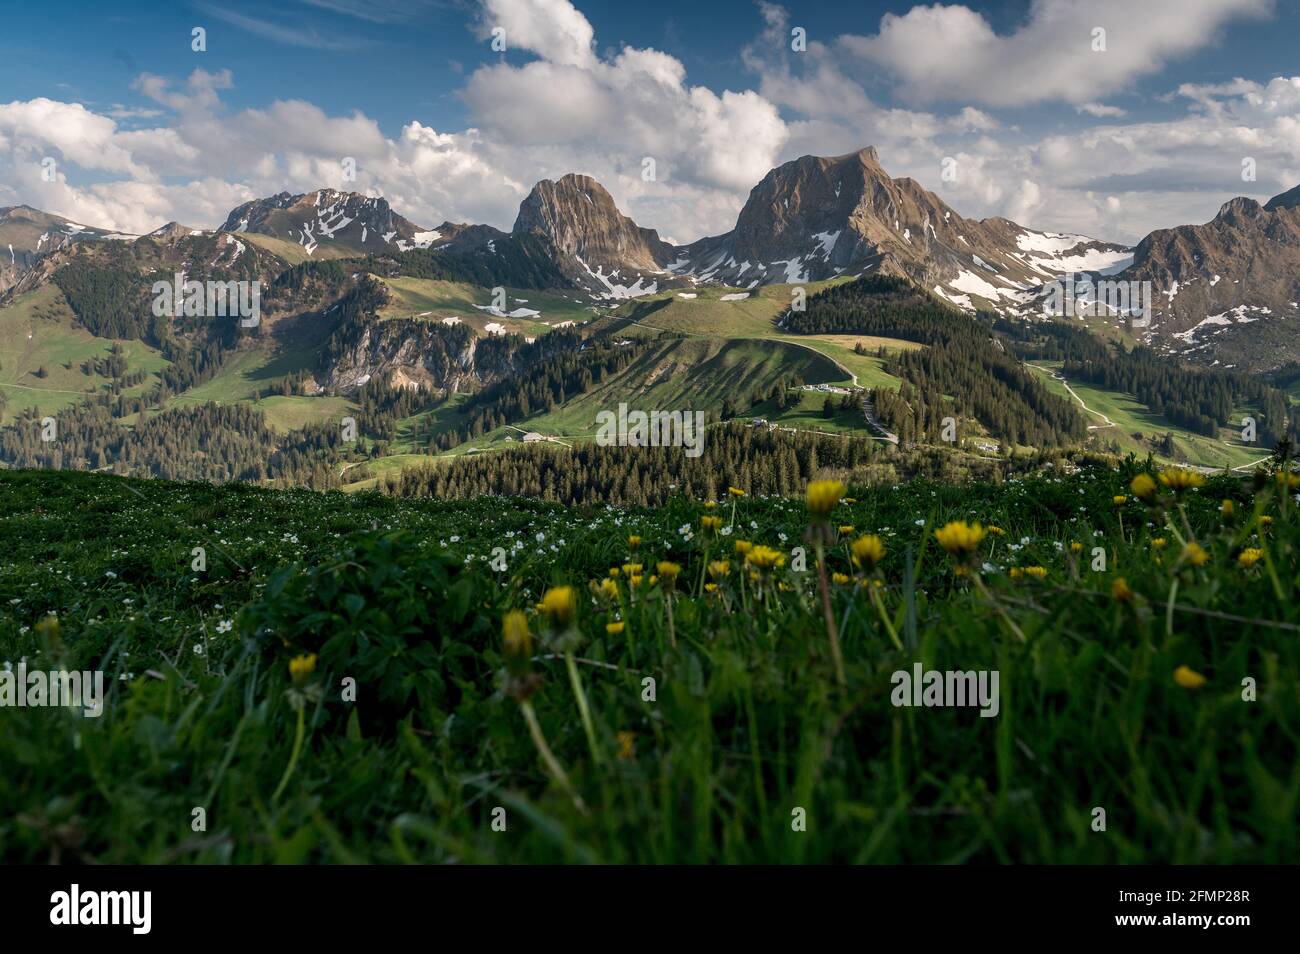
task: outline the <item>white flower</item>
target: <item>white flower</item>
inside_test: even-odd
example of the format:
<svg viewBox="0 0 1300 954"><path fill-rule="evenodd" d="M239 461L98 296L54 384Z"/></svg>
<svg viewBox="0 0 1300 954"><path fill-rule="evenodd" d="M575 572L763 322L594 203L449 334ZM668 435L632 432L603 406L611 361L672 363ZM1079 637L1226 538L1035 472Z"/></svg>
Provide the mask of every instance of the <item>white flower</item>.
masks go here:
<svg viewBox="0 0 1300 954"><path fill-rule="evenodd" d="M105 572L105 577L112 579L114 579L117 577L117 573L113 571L109 570Z"/></svg>
<svg viewBox="0 0 1300 954"><path fill-rule="evenodd" d="M227 619L218 622L216 627L217 633L225 633L230 631L233 625L232 620Z"/></svg>
<svg viewBox="0 0 1300 954"><path fill-rule="evenodd" d="M204 652L203 644L197 643L193 647L193 652L197 655L203 656Z"/></svg>
<svg viewBox="0 0 1300 954"><path fill-rule="evenodd" d="M723 527L720 531L721 536L727 536L731 535L732 531L732 527L730 525Z"/></svg>

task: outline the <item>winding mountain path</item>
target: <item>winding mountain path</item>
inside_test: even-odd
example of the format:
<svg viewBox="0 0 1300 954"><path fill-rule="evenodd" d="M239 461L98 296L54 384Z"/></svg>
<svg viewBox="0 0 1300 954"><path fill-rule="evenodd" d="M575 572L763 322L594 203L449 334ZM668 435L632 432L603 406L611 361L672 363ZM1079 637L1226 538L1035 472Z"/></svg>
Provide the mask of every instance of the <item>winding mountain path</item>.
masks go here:
<svg viewBox="0 0 1300 954"><path fill-rule="evenodd" d="M1071 387L1063 375L1035 365L1026 363L1026 366L1046 374L1061 383L1065 389L1078 403L1083 410L1099 417L1107 423L1100 425L1088 425L1088 430L1102 429L1117 426L1106 414L1088 407L1082 399Z"/></svg>

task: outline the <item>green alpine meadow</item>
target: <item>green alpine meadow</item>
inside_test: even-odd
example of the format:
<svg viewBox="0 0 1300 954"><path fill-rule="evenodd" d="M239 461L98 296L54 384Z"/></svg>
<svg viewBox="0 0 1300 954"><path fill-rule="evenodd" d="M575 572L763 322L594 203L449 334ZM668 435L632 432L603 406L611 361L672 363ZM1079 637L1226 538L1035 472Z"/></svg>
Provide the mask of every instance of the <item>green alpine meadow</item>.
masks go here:
<svg viewBox="0 0 1300 954"><path fill-rule="evenodd" d="M657 508L562 504L491 496L444 501L25 470L0 472L0 647L1 846L9 862L102 863L1294 863L1300 855L1300 651L1298 478L1283 458L1248 475L1206 475L1130 458L982 482L858 482L850 471L809 481L802 495L756 494L718 473L719 494L702 500L676 492ZM18 671L102 671L106 695L98 718L65 705L15 705Z"/></svg>
<svg viewBox="0 0 1300 954"><path fill-rule="evenodd" d="M6 4L0 15L0 871L5 939L154 936L165 944L369 949L412 934L436 945L451 929L520 944L699 943L799 948L826 927L964 951L976 936L1029 942L1146 927L1190 928L1231 949L1269 928L1294 944L1300 803L1300 0L654 0L136 0Z"/></svg>

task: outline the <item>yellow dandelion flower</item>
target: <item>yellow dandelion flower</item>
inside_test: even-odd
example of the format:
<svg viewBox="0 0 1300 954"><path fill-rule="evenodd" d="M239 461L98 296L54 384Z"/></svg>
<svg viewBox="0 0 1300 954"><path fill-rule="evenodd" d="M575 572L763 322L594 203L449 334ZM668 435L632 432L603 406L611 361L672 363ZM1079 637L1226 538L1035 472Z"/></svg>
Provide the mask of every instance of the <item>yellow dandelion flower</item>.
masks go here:
<svg viewBox="0 0 1300 954"><path fill-rule="evenodd" d="M606 632L610 635L618 635L624 632L625 626L625 620L606 623Z"/></svg>
<svg viewBox="0 0 1300 954"><path fill-rule="evenodd" d="M764 545L756 545L746 555L746 560L757 569L763 571L769 571L784 565L785 557L783 553Z"/></svg>
<svg viewBox="0 0 1300 954"><path fill-rule="evenodd" d="M1259 523L1261 527L1269 527L1273 522L1273 518L1268 515L1261 515L1259 519Z"/></svg>
<svg viewBox="0 0 1300 954"><path fill-rule="evenodd" d="M724 560L716 560L710 562L707 569L709 576L714 579L724 578L728 576L731 568L730 561Z"/></svg>
<svg viewBox="0 0 1300 954"><path fill-rule="evenodd" d="M1162 550L1167 546L1167 539L1163 537L1153 538L1150 542L1153 549Z"/></svg>
<svg viewBox="0 0 1300 954"><path fill-rule="evenodd" d="M1159 476L1160 483L1178 493L1194 488L1204 485L1204 478L1201 473L1183 468L1177 467L1171 467L1162 471Z"/></svg>
<svg viewBox="0 0 1300 954"><path fill-rule="evenodd" d="M600 590L603 596L610 599L616 599L619 593L617 584L613 579L605 578L600 582Z"/></svg>
<svg viewBox="0 0 1300 954"><path fill-rule="evenodd" d="M1127 501L1127 497L1124 495L1115 495L1113 498L1113 504L1116 506L1120 506L1124 505Z"/></svg>
<svg viewBox="0 0 1300 954"><path fill-rule="evenodd" d="M986 532L979 523L968 524L964 521L952 521L933 533L941 546L950 554L957 555L972 553L984 539Z"/></svg>
<svg viewBox="0 0 1300 954"><path fill-rule="evenodd" d="M1009 571L1009 578L1014 581L1020 581L1024 576L1024 572L1022 568L1018 567L1012 567Z"/></svg>
<svg viewBox="0 0 1300 954"><path fill-rule="evenodd" d="M630 731L620 731L616 734L619 747L618 758L625 761L635 758L635 734Z"/></svg>
<svg viewBox="0 0 1300 954"><path fill-rule="evenodd" d="M1220 511L1221 516L1225 519L1231 519L1235 514L1235 506L1233 501L1229 499L1224 499L1221 504Z"/></svg>
<svg viewBox="0 0 1300 954"><path fill-rule="evenodd" d="M852 534L856 528L852 525L845 524L838 527L838 532L842 535L846 536Z"/></svg>
<svg viewBox="0 0 1300 954"><path fill-rule="evenodd" d="M643 575L638 574L630 576L630 585L634 588L639 588L641 585L644 578Z"/></svg>
<svg viewBox="0 0 1300 954"><path fill-rule="evenodd" d="M1173 677L1176 684L1185 689L1193 690L1201 688L1207 681L1206 677L1185 665L1181 665L1173 672Z"/></svg>
<svg viewBox="0 0 1300 954"><path fill-rule="evenodd" d="M641 535L629 535L627 539L627 544L630 551L634 551L639 548L642 541Z"/></svg>
<svg viewBox="0 0 1300 954"><path fill-rule="evenodd" d="M288 667L293 683L300 688L316 668L317 658L316 654L306 654L294 657L289 662Z"/></svg>
<svg viewBox="0 0 1300 954"><path fill-rule="evenodd" d="M847 488L842 482L834 480L811 481L807 486L806 495L806 502L808 509L815 519L820 520L825 519L845 495Z"/></svg>
<svg viewBox="0 0 1300 954"><path fill-rule="evenodd" d="M577 611L577 598L572 586L561 586L547 590L539 606L541 611L555 627L560 628L568 627L574 621Z"/></svg>
<svg viewBox="0 0 1300 954"><path fill-rule="evenodd" d="M643 569L643 565L639 563L629 563L622 565L622 571L629 576L642 573Z"/></svg>
<svg viewBox="0 0 1300 954"><path fill-rule="evenodd" d="M619 577L621 573L621 568L617 567L614 567L609 569L609 578L615 579Z"/></svg>
<svg viewBox="0 0 1300 954"><path fill-rule="evenodd" d="M1080 553L1083 549L1083 544L1077 541L1073 541L1070 548L1073 553Z"/></svg>
<svg viewBox="0 0 1300 954"><path fill-rule="evenodd" d="M1210 554L1201 546L1197 543L1193 541L1188 543L1184 548L1182 554L1182 559L1186 562L1194 566L1199 567L1204 566L1210 559Z"/></svg>
<svg viewBox="0 0 1300 954"><path fill-rule="evenodd" d="M987 533L1000 537L1005 536L1006 531L1001 527L993 525L990 525L985 528Z"/></svg>
<svg viewBox="0 0 1300 954"><path fill-rule="evenodd" d="M507 612L503 618L502 628L504 645L507 653L513 656L526 656L531 654L531 634L526 614L520 610L515 609Z"/></svg>
<svg viewBox="0 0 1300 954"><path fill-rule="evenodd" d="M753 544L750 542L745 540L737 539L734 543L734 549L737 555L743 557L747 555L753 548Z"/></svg>
<svg viewBox="0 0 1300 954"><path fill-rule="evenodd" d="M1130 603L1134 601L1135 595L1124 578L1118 577L1112 583L1111 590L1113 598L1120 602Z"/></svg>
<svg viewBox="0 0 1300 954"><path fill-rule="evenodd" d="M872 568L881 561L887 552L882 540L878 535L873 534L860 537L851 543L850 548L854 565L860 568Z"/></svg>
<svg viewBox="0 0 1300 954"><path fill-rule="evenodd" d="M1044 579L1047 575L1047 571L1045 567L1036 565L1023 567L1025 575L1039 580Z"/></svg>
<svg viewBox="0 0 1300 954"><path fill-rule="evenodd" d="M675 583L681 571L681 566L676 563L668 561L659 561L656 566L658 578L663 582L666 587L671 588Z"/></svg>
<svg viewBox="0 0 1300 954"><path fill-rule="evenodd" d="M1153 478L1148 474L1144 472L1136 475L1130 483L1130 489L1134 496L1144 501L1152 498L1156 491L1156 484Z"/></svg>
<svg viewBox="0 0 1300 954"><path fill-rule="evenodd" d="M838 572L832 573L832 582L838 585L845 585L851 582L852 578L845 574Z"/></svg>
<svg viewBox="0 0 1300 954"><path fill-rule="evenodd" d="M1244 568L1249 568L1254 566L1263 556L1263 550L1259 548L1247 548L1242 550L1238 557L1238 563Z"/></svg>
<svg viewBox="0 0 1300 954"><path fill-rule="evenodd" d="M1277 471L1276 478L1281 488L1288 490L1293 491L1300 489L1300 474L1287 471Z"/></svg>
<svg viewBox="0 0 1300 954"><path fill-rule="evenodd" d="M705 584L705 591L711 594L716 592L718 589L717 583L710 582Z"/></svg>
<svg viewBox="0 0 1300 954"><path fill-rule="evenodd" d="M722 518L717 516L709 516L707 515L700 518L701 529L707 534L715 534L720 530L723 524Z"/></svg>
<svg viewBox="0 0 1300 954"><path fill-rule="evenodd" d="M745 491L741 489L734 487L728 487L728 494L733 497L741 497L745 496Z"/></svg>

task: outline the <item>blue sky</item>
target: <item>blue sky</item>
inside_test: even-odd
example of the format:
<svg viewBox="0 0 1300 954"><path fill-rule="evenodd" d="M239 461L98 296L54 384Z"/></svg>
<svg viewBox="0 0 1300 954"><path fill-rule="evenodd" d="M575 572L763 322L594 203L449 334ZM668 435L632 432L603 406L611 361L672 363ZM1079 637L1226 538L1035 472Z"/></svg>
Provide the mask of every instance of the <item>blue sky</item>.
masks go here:
<svg viewBox="0 0 1300 954"><path fill-rule="evenodd" d="M190 29L204 25L208 33L207 67L229 67L236 75L235 89L223 99L233 108L258 106L274 99L309 99L332 114L362 110L392 134L413 118L440 129L462 127L468 118L457 93L467 71L502 59L471 29L479 16L477 4L455 0L372 3L367 0L196 3L70 0L53 17L45 4L15 4L6 11L7 30L0 37L0 87L8 99L69 98L88 104L150 106L130 85L140 72L185 76L200 60L190 48ZM599 47L652 46L681 59L692 81L717 89L741 89L753 83L740 54L763 25L754 0L657 0L653 4L605 0L577 4L595 28ZM1241 76L1259 81L1300 71L1300 0L1284 0L1270 18L1241 18L1222 30L1218 41L1172 63L1160 74L1137 81L1130 92L1117 97L1137 117L1166 115L1171 107L1155 98L1184 82L1219 83ZM916 4L809 0L785 4L793 19L813 36L871 32L886 13L904 14ZM969 3L1001 33L1024 21L1031 0L1006 0L996 3ZM1023 110L1023 122L1078 124L1075 112L1054 107ZM888 83L869 85L884 103L891 100ZM507 51L506 61L528 60L526 51ZM369 19L341 11L362 10Z"/></svg>
<svg viewBox="0 0 1300 954"><path fill-rule="evenodd" d="M124 229L139 229L161 215L214 222L231 199L325 185L340 155L363 152L361 189L381 191L416 221L485 220L506 228L522 193L538 178L575 170L596 174L637 218L679 241L728 227L747 191L770 165L807 152L832 154L873 143L893 175L910 174L938 192L938 159L955 155L965 172L944 198L965 215L1018 215L1037 227L1071 229L1132 241L1153 227L1206 219L1231 194L1271 195L1300 181L1291 78L1300 74L1300 0L1016 0L925 8L910 3L598 2L559 0L313 0L114 3L73 0L59 5L10 4L0 48L0 205L21 200ZM40 153L60 159L59 188L41 188L24 166ZM1095 57L1083 49L1092 23L1105 24L1110 48ZM653 189L635 174L650 153L665 173ZM486 30L500 22L512 42L504 55L490 50ZM810 48L797 54L787 47L793 27L806 29ZM1258 178L1245 182L1237 171L1246 157L1258 163ZM207 30L206 53L189 48L195 25ZM653 52L630 64L619 57L628 48Z"/></svg>

